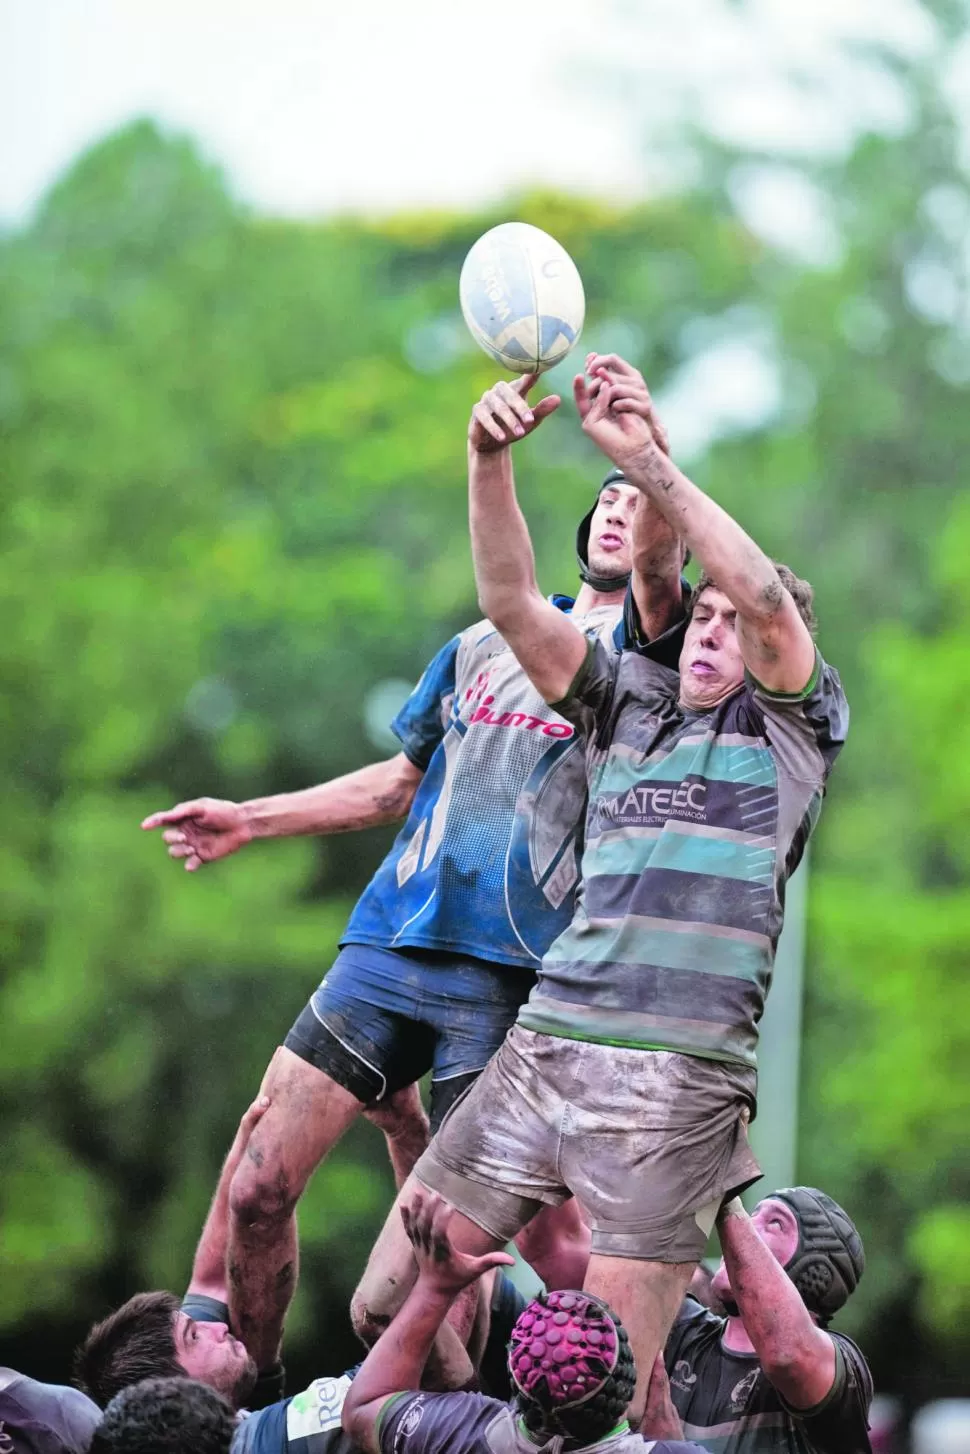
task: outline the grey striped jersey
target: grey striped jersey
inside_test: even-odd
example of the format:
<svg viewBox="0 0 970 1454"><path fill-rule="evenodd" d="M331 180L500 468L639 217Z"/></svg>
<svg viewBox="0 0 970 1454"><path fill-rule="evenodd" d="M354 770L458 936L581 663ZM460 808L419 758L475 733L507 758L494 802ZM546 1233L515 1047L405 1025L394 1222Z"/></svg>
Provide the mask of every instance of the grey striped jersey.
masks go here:
<svg viewBox="0 0 970 1454"><path fill-rule="evenodd" d="M612 654L593 640L568 697L555 708L584 735L589 793L581 887L572 921L544 956L537 984L518 1021L533 1031L632 1047L666 1049L754 1066L757 1035L784 913L784 889L819 815L826 779L846 736L849 712L837 672L819 658L805 692L790 697L769 692L748 678L730 698L706 713L680 706L678 674L633 651Z"/></svg>

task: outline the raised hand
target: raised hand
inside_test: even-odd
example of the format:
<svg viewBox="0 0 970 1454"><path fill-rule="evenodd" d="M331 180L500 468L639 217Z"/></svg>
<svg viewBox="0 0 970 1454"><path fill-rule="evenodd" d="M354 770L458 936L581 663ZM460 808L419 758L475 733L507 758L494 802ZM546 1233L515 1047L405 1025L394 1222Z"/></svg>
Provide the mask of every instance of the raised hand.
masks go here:
<svg viewBox="0 0 970 1454"><path fill-rule="evenodd" d="M586 375L577 375L574 381L574 396L584 431L614 462L622 467L622 458L651 443L667 455L669 448L668 438L641 373L617 355L589 354L586 360Z"/></svg>
<svg viewBox="0 0 970 1454"><path fill-rule="evenodd" d="M561 401L558 395L545 396L533 408L528 404L526 396L536 383L539 374L527 374L513 382L500 381L487 391L473 408L468 431L468 437L471 448L482 454L494 453L531 434L545 418L559 407Z"/></svg>
<svg viewBox="0 0 970 1454"><path fill-rule="evenodd" d="M456 1211L437 1194L418 1190L409 1204L401 1204L401 1214L405 1230L414 1250L420 1278L433 1285L441 1292L455 1294L493 1268L514 1265L514 1259L504 1252L494 1251L477 1257L462 1253L455 1248L447 1230Z"/></svg>
<svg viewBox="0 0 970 1454"><path fill-rule="evenodd" d="M142 829L150 830L167 825L163 834L171 859L184 860L186 871L193 872L205 864L227 857L251 841L252 833L243 809L239 804L226 800L202 798L181 803L170 809L150 815L141 824Z"/></svg>

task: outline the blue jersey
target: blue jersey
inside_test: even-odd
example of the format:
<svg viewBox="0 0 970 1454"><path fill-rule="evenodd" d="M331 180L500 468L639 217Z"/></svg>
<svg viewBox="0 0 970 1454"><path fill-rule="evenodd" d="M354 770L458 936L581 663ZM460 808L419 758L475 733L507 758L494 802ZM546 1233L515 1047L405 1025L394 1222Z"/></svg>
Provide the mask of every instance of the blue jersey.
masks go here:
<svg viewBox="0 0 970 1454"><path fill-rule="evenodd" d="M305 1391L252 1414L241 1414L232 1440L230 1454L359 1454L359 1450L343 1432L341 1421L343 1404L351 1382L349 1373L337 1377L317 1378Z"/></svg>
<svg viewBox="0 0 970 1454"><path fill-rule="evenodd" d="M404 827L355 908L341 943L448 951L498 963L536 968L549 945L571 921L579 875L580 836L586 802L585 761L574 727L547 706L494 626L484 620L458 634L436 655L392 726L408 759L425 773ZM614 631L621 628L621 606L606 606L575 619L577 626L612 650ZM571 611L571 599L556 597L560 609Z"/></svg>

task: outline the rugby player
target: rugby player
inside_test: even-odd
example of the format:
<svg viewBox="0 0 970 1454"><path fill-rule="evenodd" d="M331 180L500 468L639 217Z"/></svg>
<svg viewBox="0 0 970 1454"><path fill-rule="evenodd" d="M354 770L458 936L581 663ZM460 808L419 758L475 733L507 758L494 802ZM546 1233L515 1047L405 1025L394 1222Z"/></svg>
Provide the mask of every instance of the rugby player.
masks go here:
<svg viewBox="0 0 970 1454"><path fill-rule="evenodd" d="M679 672L628 649L612 655L553 610L536 589L531 546L507 467L471 481L471 531L481 603L546 701L576 725L585 742L590 789L581 888L573 921L544 957L535 989L496 1057L446 1121L413 1176L459 1209L453 1234L461 1250L475 1255L506 1242L538 1209L575 1194L592 1226L592 1250L584 1286L615 1308L628 1328L641 1373L632 1416L642 1412L647 1383L722 1202L761 1175L747 1142L747 1124L755 1103L757 1030L782 925L785 881L797 865L820 810L825 783L847 731L847 706L837 674L821 660L812 637L811 588L767 557L732 518L679 472L649 429L650 394L637 371L614 356L590 358L574 389L583 428L701 561ZM391 1215L360 1290L372 1313L395 1311L413 1278L413 1262ZM511 414L526 423L540 414L510 390L504 394Z"/></svg>
<svg viewBox="0 0 970 1454"><path fill-rule="evenodd" d="M91 1447L91 1454L357 1454L340 1426L341 1403L351 1380L349 1375L340 1379L318 1380L302 1394L254 1414L236 1408L208 1384L183 1377L148 1378L127 1387L109 1403Z"/></svg>
<svg viewBox="0 0 970 1454"><path fill-rule="evenodd" d="M739 1200L728 1201L717 1218L723 1256L711 1286L728 1316L719 1317L688 1296L672 1328L664 1351L672 1397L689 1436L704 1443L713 1439L723 1454L742 1454L754 1447L769 1454L869 1454L868 1413L873 1391L870 1371L859 1348L846 1335L828 1330L828 1324L854 1291L865 1267L861 1238L847 1213L824 1192L801 1186L774 1192L760 1202L749 1218Z"/></svg>
<svg viewBox="0 0 970 1454"><path fill-rule="evenodd" d="M182 1301L168 1291L140 1292L92 1328L75 1357L75 1379L99 1408L106 1408L120 1393L145 1379L202 1383L227 1400L235 1410L247 1409L247 1433L236 1442L256 1441L261 1454L286 1454L289 1439L308 1440L301 1454L319 1454L330 1445L324 1436L340 1425L339 1406L350 1375L318 1378L296 1398L282 1398L283 1370L277 1362L261 1366L231 1329L226 1268L230 1185L254 1131L269 1109L268 1097L262 1096L245 1111L222 1170L196 1253L189 1288ZM364 1112L384 1131L398 1186L403 1183L425 1141L416 1145L410 1134L420 1104L415 1086L397 1092L379 1107ZM122 1423L134 1430L145 1409L144 1401L124 1405ZM149 1403L155 1394L144 1394Z"/></svg>
<svg viewBox="0 0 970 1454"><path fill-rule="evenodd" d="M511 1404L477 1394L420 1392L423 1370L437 1332L456 1296L490 1269L513 1261L500 1251L473 1257L458 1253L447 1231L454 1214L439 1197L418 1194L400 1210L415 1257L418 1278L399 1312L372 1349L343 1399L343 1428L366 1454L480 1454L531 1454L538 1448L569 1450L595 1449L603 1454L703 1454L698 1445L681 1441L679 1420L667 1401L662 1362L659 1369L660 1396L644 1421L646 1438L631 1432L625 1416L635 1384L636 1370L626 1331L607 1305L580 1292L560 1291L537 1298L525 1309L512 1331L508 1354L509 1372L516 1394Z"/></svg>
<svg viewBox="0 0 970 1454"><path fill-rule="evenodd" d="M531 988L543 953L570 920L579 872L577 838L585 800L584 763L574 727L547 706L490 622L482 620L454 637L435 657L392 726L403 747L395 758L299 793L237 804L202 798L150 816L143 827L164 827L170 854L194 871L258 837L348 831L409 817L351 916L337 959L273 1059L260 1089L271 1101L232 1180L229 1261L231 1323L262 1368L274 1362L297 1275L296 1204L313 1170L362 1110L432 1070L432 1129L497 1050ZM675 665L683 638L682 545L661 515L614 469L606 478L576 537L583 584L576 599L553 597L548 609L582 640L595 636L611 654L633 563L630 628L649 639L644 651ZM521 401L521 385L489 389L476 407L467 436L470 476L510 467L510 445L529 434L560 402L550 397L524 422L513 416L506 395ZM522 1248L535 1266L549 1242L541 1221ZM559 1228L559 1260L569 1258L569 1238ZM582 1234L578 1215L570 1208L567 1226Z"/></svg>

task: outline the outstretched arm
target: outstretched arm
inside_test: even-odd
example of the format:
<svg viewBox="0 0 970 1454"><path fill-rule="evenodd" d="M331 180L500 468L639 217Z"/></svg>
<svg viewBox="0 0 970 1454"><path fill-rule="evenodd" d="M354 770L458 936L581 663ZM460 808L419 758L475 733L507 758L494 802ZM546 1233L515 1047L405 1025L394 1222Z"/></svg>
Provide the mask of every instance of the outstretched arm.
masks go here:
<svg viewBox="0 0 970 1454"><path fill-rule="evenodd" d="M481 609L500 632L541 695L551 703L563 699L585 657L586 639L564 614L543 597L536 582L533 550L527 526L516 498L510 444L532 432L560 403L558 396L547 396L532 409L525 398L538 376L529 374L513 384L498 382L473 409L468 438L470 528L474 566Z"/></svg>
<svg viewBox="0 0 970 1454"><path fill-rule="evenodd" d="M187 801L148 817L140 824L144 830L165 826L164 838L171 858L184 860L188 872L236 852L254 839L347 832L394 822L406 816L424 773L401 752L391 759L369 765L347 775L301 791L237 802L207 798Z"/></svg>
<svg viewBox="0 0 970 1454"><path fill-rule="evenodd" d="M685 612L682 581L682 572L686 553L684 544L676 530L648 496L642 495L633 522L633 551L631 587L641 629L648 640L656 640L683 618ZM612 355L611 377L623 378L631 411L636 412L647 424L655 442L665 455L670 455L667 432L657 413L642 374L617 356ZM586 364L591 365L598 356L590 353Z"/></svg>
<svg viewBox="0 0 970 1454"><path fill-rule="evenodd" d="M448 1225L455 1211L437 1195L417 1190L410 1206L402 1205L401 1214L418 1263L418 1278L403 1306L371 1350L349 1389L342 1411L343 1430L363 1449L380 1454L379 1425L382 1409L395 1393L417 1391L436 1335L458 1293L493 1267L513 1265L513 1258L499 1250L475 1257L456 1251L448 1235Z"/></svg>
<svg viewBox="0 0 970 1454"><path fill-rule="evenodd" d="M836 1376L835 1348L831 1337L816 1325L793 1283L761 1239L738 1197L723 1206L718 1221L719 1234L727 1271L744 1327L755 1349L766 1377L793 1409L811 1409L820 1403L831 1392Z"/></svg>
<svg viewBox="0 0 970 1454"><path fill-rule="evenodd" d="M188 1293L200 1294L224 1303L229 1301L226 1265L229 1218L229 1190L232 1179L244 1154L253 1130L270 1104L269 1097L263 1095L250 1105L240 1120L233 1142L225 1159L202 1233L196 1250Z"/></svg>
<svg viewBox="0 0 970 1454"><path fill-rule="evenodd" d="M682 473L659 446L642 416L629 381L616 366L622 362L610 355L593 357L586 366L597 387L595 391L583 376L576 376L574 391L584 430L664 517L734 605L738 614L738 642L747 668L768 690L783 693L800 693L812 677L816 657L813 639L772 562L736 522Z"/></svg>

